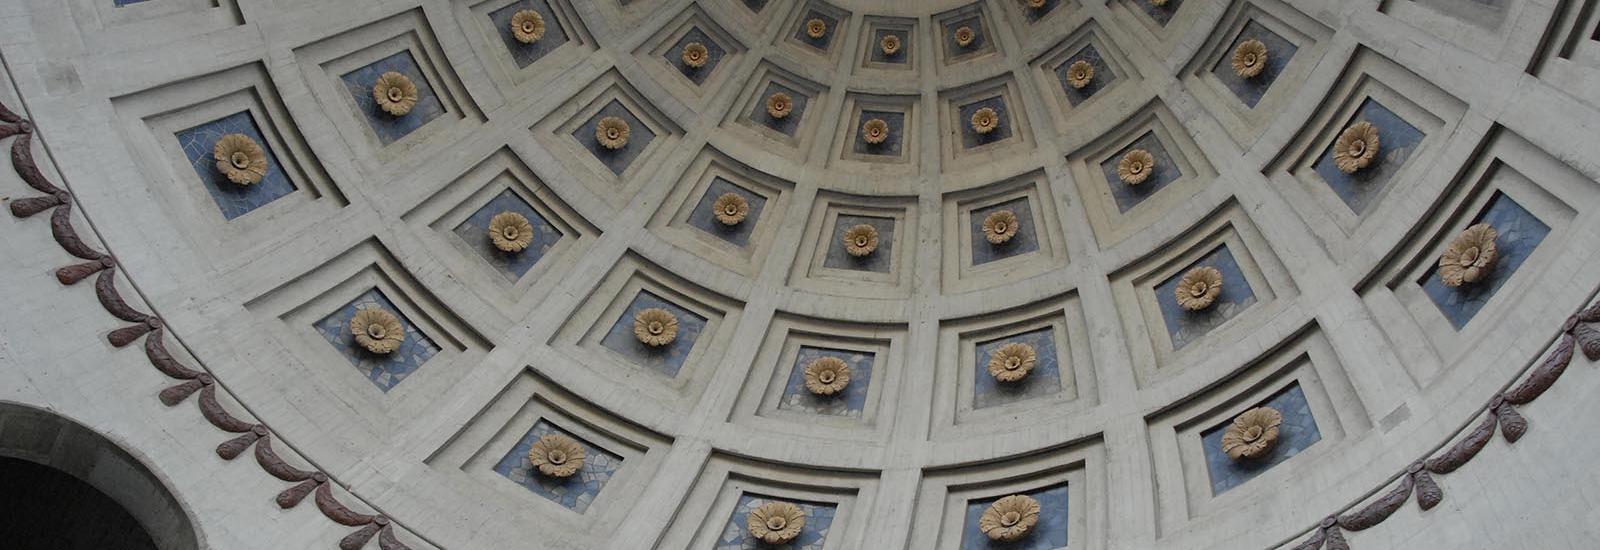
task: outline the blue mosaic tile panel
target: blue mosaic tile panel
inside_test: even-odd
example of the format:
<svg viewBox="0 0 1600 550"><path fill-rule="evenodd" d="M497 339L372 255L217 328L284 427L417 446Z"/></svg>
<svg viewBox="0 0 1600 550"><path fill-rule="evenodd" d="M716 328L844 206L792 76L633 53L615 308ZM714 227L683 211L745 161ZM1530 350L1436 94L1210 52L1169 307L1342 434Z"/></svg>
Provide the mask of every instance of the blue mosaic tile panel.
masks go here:
<svg viewBox="0 0 1600 550"><path fill-rule="evenodd" d="M1257 301L1252 289L1228 247L1224 244L1191 265L1176 273L1155 287L1156 298L1174 350L1181 349L1246 310ZM1218 269L1223 274L1223 290L1211 306L1201 311L1188 311L1177 303L1175 293L1178 283L1188 271L1201 266L1209 266Z"/></svg>
<svg viewBox="0 0 1600 550"><path fill-rule="evenodd" d="M863 110L857 120L855 129L856 137L851 150L856 154L889 156L901 156L904 142L904 129L905 114L901 112L874 110ZM869 144L862 137L861 127L868 121L875 118L884 120L888 125L890 134L884 142L877 144Z"/></svg>
<svg viewBox="0 0 1600 550"><path fill-rule="evenodd" d="M243 111L175 133L186 158L191 164L203 186L216 203L225 219L232 220L295 191L296 187L288 177L249 111ZM217 169L213 154L215 143L227 134L244 134L263 148L268 165L267 175L259 182L246 186L233 183Z"/></svg>
<svg viewBox="0 0 1600 550"><path fill-rule="evenodd" d="M1222 58L1213 69L1212 73L1247 106L1253 108L1267 92L1276 79L1290 63L1298 48L1294 44L1255 21L1251 20L1246 24L1241 32L1229 46ZM1267 48L1267 64L1259 75L1248 79L1238 76L1232 68L1233 53L1243 42L1253 39L1262 42Z"/></svg>
<svg viewBox="0 0 1600 550"><path fill-rule="evenodd" d="M1549 233L1550 227L1508 196L1497 191L1471 224L1487 223L1497 230L1496 247L1499 257L1487 279L1453 288L1444 285L1438 276L1436 260L1419 283L1427 295L1458 330L1466 325L1510 278Z"/></svg>
<svg viewBox="0 0 1600 550"><path fill-rule="evenodd" d="M541 418L496 465L494 471L532 492L579 513L585 512L604 487L621 468L623 458L555 426ZM578 442L585 449L585 459L582 468L572 476L561 478L540 474L527 456L533 444L542 437L551 434L564 435Z"/></svg>
<svg viewBox="0 0 1600 550"><path fill-rule="evenodd" d="M779 410L790 410L822 415L860 418L865 407L875 359L875 353L848 350L802 346L799 351L778 406ZM804 382L804 369L810 362L824 357L833 357L844 361L850 368L850 381L843 391L827 396L815 395L806 388Z"/></svg>
<svg viewBox="0 0 1600 550"><path fill-rule="evenodd" d="M693 83L700 86L705 81L727 54L724 48L699 28L695 27L678 40L672 47L662 54L665 61ZM688 66L682 59L682 54L685 46L692 42L698 42L707 48L708 58L706 64L698 69Z"/></svg>
<svg viewBox="0 0 1600 550"><path fill-rule="evenodd" d="M880 28L873 31L871 43L866 45L869 50L868 60L876 63L895 64L903 65L909 63L911 46L909 33L906 29L892 28ZM893 55L888 55L883 52L881 45L883 39L889 35L897 36L900 41L900 49Z"/></svg>
<svg viewBox="0 0 1600 550"><path fill-rule="evenodd" d="M519 68L527 67L567 43L570 39L560 19L546 0L522 0L487 14L501 39ZM516 39L511 29L511 21L515 13L524 10L533 10L541 15L545 23L545 33L541 39L531 44L524 44Z"/></svg>
<svg viewBox="0 0 1600 550"><path fill-rule="evenodd" d="M618 101L613 100L572 133L572 137L616 175L621 175L643 152L655 137L653 131L636 116ZM596 127L601 119L613 116L626 121L630 131L628 142L622 149L612 150L600 145L596 137Z"/></svg>
<svg viewBox="0 0 1600 550"><path fill-rule="evenodd" d="M1182 177L1182 172L1159 138L1152 131L1147 133L1100 164L1120 213L1126 212L1178 179ZM1131 186L1122 182L1118 175L1118 164L1124 155L1135 149L1143 149L1151 153L1156 162L1153 174L1140 184Z"/></svg>
<svg viewBox="0 0 1600 550"><path fill-rule="evenodd" d="M973 210L970 215L971 220L969 229L972 246L973 265L980 265L1037 251L1038 247L1038 237L1031 211L1031 202L1024 196L1009 201ZM1016 215L1019 228L1016 234L1007 242L1000 244L993 244L987 241L983 226L985 219L991 214L1001 210L1010 210Z"/></svg>
<svg viewBox="0 0 1600 550"><path fill-rule="evenodd" d="M639 366L656 371L669 377L676 377L707 324L706 318L669 302L648 291L641 291L601 340L601 345L621 355ZM656 347L639 342L633 332L633 320L637 313L648 308L662 308L673 314L678 319L678 330L676 339L668 345Z"/></svg>
<svg viewBox="0 0 1600 550"><path fill-rule="evenodd" d="M714 177L701 199L690 213L687 221L689 225L741 248L749 245L751 237L758 223L765 206L766 198L720 177ZM714 210L714 202L725 193L734 193L744 198L749 206L748 214L742 222L732 226L726 225L717 220Z"/></svg>
<svg viewBox="0 0 1600 550"><path fill-rule="evenodd" d="M1025 3L1022 5L1024 18L1027 22L1032 23L1036 22L1046 17L1054 11L1062 2L1062 0L1046 0L1043 6L1036 8L1030 8Z"/></svg>
<svg viewBox="0 0 1600 550"><path fill-rule="evenodd" d="M947 60L956 61L962 57L986 51L990 46L981 20L978 16L974 15L951 20L944 25L943 46ZM956 30L964 26L970 27L974 33L974 40L967 46L963 47L956 42L955 36Z"/></svg>
<svg viewBox="0 0 1600 550"><path fill-rule="evenodd" d="M824 267L842 269L888 273L892 264L895 224L894 218L868 216L846 215L838 215L834 230L831 233L827 255L824 259ZM879 236L879 245L874 253L864 257L853 257L846 251L842 240L845 232L852 227L861 224L871 225L877 229Z"/></svg>
<svg viewBox="0 0 1600 550"><path fill-rule="evenodd" d="M963 105L958 106L958 122L960 129L961 146L965 149L969 149L1003 140L1013 135L1012 129L1013 119L1009 114L1009 110L1002 96L996 96ZM998 115L1000 121L999 126L987 134L980 134L973 130L971 124L971 117L979 110L986 107L994 109Z"/></svg>
<svg viewBox="0 0 1600 550"><path fill-rule="evenodd" d="M1210 484L1214 495L1219 495L1250 480L1271 468L1298 454L1320 440L1320 431L1301 387L1295 383L1257 406L1266 406L1277 410L1283 415L1283 422L1279 428L1279 440L1266 455L1252 459L1234 461L1222 449L1221 439L1226 427L1233 421L1231 417L1202 433L1202 445L1205 455Z"/></svg>
<svg viewBox="0 0 1600 550"><path fill-rule="evenodd" d="M791 137L795 136L799 128L810 99L808 95L792 88L775 82L770 82L749 114L749 119L766 127ZM775 119L768 114L766 106L767 97L780 92L786 94L791 98L791 113L783 119Z"/></svg>
<svg viewBox="0 0 1600 550"><path fill-rule="evenodd" d="M113 0L115 7L121 7L145 2L150 0Z"/></svg>
<svg viewBox="0 0 1600 550"><path fill-rule="evenodd" d="M1038 397L1058 394L1061 389L1061 366L1053 328L1043 328L977 344L975 348L973 409L980 409L1019 402ZM1024 343L1033 346L1037 357L1035 368L1024 379L1014 382L1000 382L988 373L987 366L990 359L998 349L1009 343Z"/></svg>
<svg viewBox="0 0 1600 550"><path fill-rule="evenodd" d="M732 514L716 542L715 550L822 550L835 517L836 505L828 503L817 503L786 499L780 499L749 493L740 496ZM773 501L790 502L800 507L805 514L806 522L800 534L791 542L779 545L771 545L749 534L747 528L747 515L758 507Z"/></svg>
<svg viewBox="0 0 1600 550"><path fill-rule="evenodd" d="M1118 78L1116 74L1093 45L1087 45L1054 69L1055 74L1071 106L1077 106L1091 97L1098 92L1112 85ZM1087 61L1094 69L1094 75L1090 82L1081 89L1074 88L1070 85L1067 74L1068 69L1078 61Z"/></svg>
<svg viewBox="0 0 1600 550"><path fill-rule="evenodd" d="M402 51L345 74L341 78L357 109L384 146L399 140L446 113L445 108L409 51ZM409 113L403 116L393 116L383 111L377 104L373 96L373 86L381 75L389 71L397 72L409 78L418 88L418 101Z"/></svg>
<svg viewBox="0 0 1600 550"><path fill-rule="evenodd" d="M831 15L816 9L808 9L806 16L800 19L798 27L794 35L796 40L819 51L826 52L831 46L832 41L838 30L839 20ZM807 22L813 19L822 19L826 26L825 33L819 38L811 38L807 30Z"/></svg>
<svg viewBox="0 0 1600 550"><path fill-rule="evenodd" d="M1157 6L1150 0L1130 0L1159 25L1165 27L1170 21L1183 4L1183 0L1168 0L1164 6Z"/></svg>
<svg viewBox="0 0 1600 550"><path fill-rule="evenodd" d="M981 531L979 523L981 515L995 502L1008 494L977 500L968 500L960 548L964 550L1054 550L1069 547L1069 493L1067 484L1063 483L1053 486L1020 493L1031 497L1039 502L1041 509L1037 523L1029 534L1019 540L1011 542L994 541Z"/></svg>
<svg viewBox="0 0 1600 550"><path fill-rule="evenodd" d="M518 280L540 261L545 254L564 237L562 232L519 196L507 188L453 229L454 233L498 271L514 282ZM520 214L528 219L534 230L534 237L528 248L518 252L505 252L495 247L489 235L490 220L497 214L508 211Z"/></svg>
<svg viewBox="0 0 1600 550"><path fill-rule="evenodd" d="M403 315L387 297L375 288L364 293L338 310L315 323L314 327L335 349L382 391L388 392L439 352L441 348ZM373 308L384 309L399 318L405 331L405 339L400 348L390 354L376 354L368 351L355 341L349 322L358 310Z"/></svg>
<svg viewBox="0 0 1600 550"><path fill-rule="evenodd" d="M1373 99L1369 98L1363 101L1353 118L1340 128L1339 132L1358 122L1368 122L1378 129L1380 138L1379 157L1367 167L1352 174L1346 174L1338 169L1335 162L1332 141L1314 164L1313 169L1329 186L1339 198L1357 214L1363 213L1374 203L1422 142L1425 134Z"/></svg>

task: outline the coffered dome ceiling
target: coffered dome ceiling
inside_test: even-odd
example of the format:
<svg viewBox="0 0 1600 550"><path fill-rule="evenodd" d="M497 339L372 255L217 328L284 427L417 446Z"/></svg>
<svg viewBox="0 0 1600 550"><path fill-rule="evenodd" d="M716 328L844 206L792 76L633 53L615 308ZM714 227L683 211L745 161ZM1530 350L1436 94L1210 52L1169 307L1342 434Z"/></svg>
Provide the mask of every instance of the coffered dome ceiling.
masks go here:
<svg viewBox="0 0 1600 550"><path fill-rule="evenodd" d="M1500 518L1506 530L1458 546L1512 547L1486 541L1543 536L1584 511L1523 524L1495 515L1546 492L1576 502L1597 480L1560 488L1562 457L1594 447L1565 440L1553 425L1596 426L1580 390L1599 385L1584 353L1600 356L1600 310L1584 309L1596 286L1600 48L1593 1L1473 0L426 0L75 0L19 2L8 10L3 125L15 171L5 171L7 279L19 301L2 326L20 396L106 431L168 478L210 546L221 548L1184 548L1383 548ZM1512 490L1483 480L1531 471L1550 474Z"/></svg>

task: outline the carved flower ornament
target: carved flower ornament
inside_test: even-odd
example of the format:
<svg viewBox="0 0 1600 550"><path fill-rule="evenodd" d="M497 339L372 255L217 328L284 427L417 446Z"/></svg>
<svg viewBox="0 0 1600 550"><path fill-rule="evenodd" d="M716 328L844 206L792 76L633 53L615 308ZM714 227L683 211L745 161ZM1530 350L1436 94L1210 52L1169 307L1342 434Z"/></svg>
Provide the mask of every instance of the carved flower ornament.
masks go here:
<svg viewBox="0 0 1600 550"><path fill-rule="evenodd" d="M1019 230L1019 220L1015 213L1010 210L999 210L987 215L982 224L982 229L988 242L995 245L1003 244L1011 240Z"/></svg>
<svg viewBox="0 0 1600 550"><path fill-rule="evenodd" d="M780 92L775 92L767 98L766 103L767 113L774 119L783 119L790 115L793 109L793 103L791 98L787 94Z"/></svg>
<svg viewBox="0 0 1600 550"><path fill-rule="evenodd" d="M650 308L639 311L635 316L633 329L635 336L640 342L653 347L665 346L673 342L677 335L678 321L673 314L662 308Z"/></svg>
<svg viewBox="0 0 1600 550"><path fill-rule="evenodd" d="M395 314L380 308L373 307L360 309L354 314L350 322L351 331L357 344L370 352L377 354L388 354L396 351L405 340L405 330L399 318Z"/></svg>
<svg viewBox="0 0 1600 550"><path fill-rule="evenodd" d="M534 235L533 227L526 217L516 212L506 211L497 214L491 218L488 231L493 246L502 252L519 252L526 249L531 243Z"/></svg>
<svg viewBox="0 0 1600 550"><path fill-rule="evenodd" d="M893 34L886 34L880 41L880 49L885 56L892 56L897 54L900 50L902 46L901 38L897 35Z"/></svg>
<svg viewBox="0 0 1600 550"><path fill-rule="evenodd" d="M1283 420L1282 413L1270 407L1258 407L1243 412L1228 425L1223 434L1221 442L1222 450L1233 460L1253 459L1263 456L1273 448L1279 436L1279 428Z"/></svg>
<svg viewBox="0 0 1600 550"><path fill-rule="evenodd" d="M1162 7L1168 4L1168 0L1150 0L1150 2L1153 6Z"/></svg>
<svg viewBox="0 0 1600 550"><path fill-rule="evenodd" d="M1142 149L1134 149L1125 154L1118 163L1118 178L1127 185L1138 185L1144 182L1155 172L1155 158L1149 151Z"/></svg>
<svg viewBox="0 0 1600 550"><path fill-rule="evenodd" d="M1031 345L1020 342L1012 342L1004 345L991 354L987 367L987 372L999 382L1016 382L1026 377L1037 364L1037 354Z"/></svg>
<svg viewBox="0 0 1600 550"><path fill-rule="evenodd" d="M620 117L608 116L601 119L596 125L596 138L599 144L609 150L617 150L627 146L630 130L628 123Z"/></svg>
<svg viewBox="0 0 1600 550"><path fill-rule="evenodd" d="M1239 44L1232 56L1232 68L1237 76L1248 79L1260 75L1266 67L1268 60L1268 53L1265 44L1258 40L1250 39Z"/></svg>
<svg viewBox="0 0 1600 550"><path fill-rule="evenodd" d="M746 523L747 529L751 535L768 544L776 545L790 542L798 536L806 523L805 513L800 507L792 503L776 501L761 505L749 513Z"/></svg>
<svg viewBox="0 0 1600 550"><path fill-rule="evenodd" d="M954 33L954 39L958 46L965 48L972 46L976 39L975 31L969 26L963 26L956 29Z"/></svg>
<svg viewBox="0 0 1600 550"><path fill-rule="evenodd" d="M546 30L546 24L542 15L534 10L520 10L513 14L510 24L513 37L519 42L525 44L532 44L542 40Z"/></svg>
<svg viewBox="0 0 1600 550"><path fill-rule="evenodd" d="M1033 498L1025 495L1011 495L999 499L983 512L979 520L979 529L991 540L1005 542L1017 541L1029 534L1036 525L1041 508L1039 502Z"/></svg>
<svg viewBox="0 0 1600 550"><path fill-rule="evenodd" d="M745 198L735 193L730 192L720 195L713 203L714 215L721 224L728 226L734 226L745 220L749 212L749 205Z"/></svg>
<svg viewBox="0 0 1600 550"><path fill-rule="evenodd" d="M1095 70L1092 64L1084 60L1079 60L1069 66L1067 72L1067 81L1070 86L1075 89L1082 89L1091 83L1095 74Z"/></svg>
<svg viewBox="0 0 1600 550"><path fill-rule="evenodd" d="M1336 140L1334 144L1334 158L1337 168L1344 173L1353 173L1369 166L1376 159L1380 149L1379 129L1366 121L1360 121L1345 129Z"/></svg>
<svg viewBox="0 0 1600 550"><path fill-rule="evenodd" d="M383 111L394 116L403 116L409 113L419 100L418 89L410 78L398 72L391 71L381 74L373 86L373 95L376 102Z"/></svg>
<svg viewBox="0 0 1600 550"><path fill-rule="evenodd" d="M1489 224L1476 224L1467 228L1452 241L1438 260L1438 275L1443 283L1450 288L1479 282L1487 278L1492 271L1498 255L1496 240L1499 232Z"/></svg>
<svg viewBox="0 0 1600 550"><path fill-rule="evenodd" d="M1034 9L1040 9L1046 6L1048 0L1023 0L1027 8Z"/></svg>
<svg viewBox="0 0 1600 550"><path fill-rule="evenodd" d="M704 67L709 62L709 52L706 46L698 42L690 42L684 46L681 57L686 66L696 69Z"/></svg>
<svg viewBox="0 0 1600 550"><path fill-rule="evenodd" d="M213 153L217 169L230 181L236 184L246 186L258 183L265 177L269 168L264 149L249 137L242 134L226 134L214 144Z"/></svg>
<svg viewBox="0 0 1600 550"><path fill-rule="evenodd" d="M882 119L875 118L869 120L863 124L862 131L862 138L866 143L875 145L880 144L886 141L889 135L889 128L887 122Z"/></svg>
<svg viewBox="0 0 1600 550"><path fill-rule="evenodd" d="M1186 273L1179 282L1175 290L1175 297L1178 304L1186 310L1197 311L1210 307L1222 292L1223 280L1222 274L1217 268L1209 266L1201 266L1193 269Z"/></svg>
<svg viewBox="0 0 1600 550"><path fill-rule="evenodd" d="M1000 123L998 114L993 108L987 107L983 107L974 112L970 119L971 128L977 133L981 135L986 135L997 129Z"/></svg>
<svg viewBox="0 0 1600 550"><path fill-rule="evenodd" d="M574 439L560 434L545 434L532 444L528 454L529 461L541 474L559 478L569 477L580 471L586 460L586 449Z"/></svg>
<svg viewBox="0 0 1600 550"><path fill-rule="evenodd" d="M804 369L803 374L805 387L813 394L821 396L832 395L841 391L849 384L851 375L851 367L844 361L835 357L821 357L808 363Z"/></svg>
<svg viewBox="0 0 1600 550"><path fill-rule="evenodd" d="M854 257L865 257L875 252L879 243L879 237L877 229L869 224L860 224L847 229L841 237L847 253Z"/></svg>
<svg viewBox="0 0 1600 550"><path fill-rule="evenodd" d="M820 39L826 34L827 28L826 22L820 18L814 18L807 21L806 26L806 35L813 39Z"/></svg>

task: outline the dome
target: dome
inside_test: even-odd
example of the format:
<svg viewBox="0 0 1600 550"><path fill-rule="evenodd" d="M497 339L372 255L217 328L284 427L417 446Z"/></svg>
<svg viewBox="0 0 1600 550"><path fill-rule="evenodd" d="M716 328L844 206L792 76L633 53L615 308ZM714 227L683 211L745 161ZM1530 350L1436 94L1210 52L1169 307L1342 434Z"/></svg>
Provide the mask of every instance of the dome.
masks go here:
<svg viewBox="0 0 1600 550"><path fill-rule="evenodd" d="M405 1L73 0L8 9L0 135L13 154L2 178L8 311L0 317L0 399L38 415L60 415L123 450L90 484L127 506L114 481L130 462L167 512L132 513L151 538L218 548L964 549L1583 548L1597 479L1579 464L1595 453L1600 327L1597 198L1600 59L1594 1L1474 0L471 0ZM99 454L53 452L50 437L0 421L0 445L72 473Z"/></svg>

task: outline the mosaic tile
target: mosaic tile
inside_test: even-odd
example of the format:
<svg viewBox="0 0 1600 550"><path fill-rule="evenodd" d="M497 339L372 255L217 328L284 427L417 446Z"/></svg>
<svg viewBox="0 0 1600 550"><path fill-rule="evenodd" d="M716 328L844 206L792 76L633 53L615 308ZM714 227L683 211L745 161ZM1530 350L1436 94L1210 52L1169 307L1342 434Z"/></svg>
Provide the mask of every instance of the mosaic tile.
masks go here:
<svg viewBox="0 0 1600 550"><path fill-rule="evenodd" d="M117 7L121 7L145 2L150 0L113 0L114 5Z"/></svg>
<svg viewBox="0 0 1600 550"><path fill-rule="evenodd" d="M435 93L430 82L425 78L410 51L402 51L345 74L341 78L357 109L383 145L388 145L403 138L446 112L443 104ZM373 85L382 74L390 71L397 72L409 78L418 88L418 101L409 113L403 116L393 116L383 111L377 104L373 96Z"/></svg>
<svg viewBox="0 0 1600 550"><path fill-rule="evenodd" d="M1221 439L1226 428L1232 421L1231 417L1202 433L1202 445L1204 450L1211 488L1214 495L1219 495L1244 483L1299 453L1321 439L1320 431L1301 387L1295 384L1279 392L1258 406L1267 406L1277 410L1283 415L1283 422L1279 429L1279 440L1266 455L1253 459L1234 461L1222 449Z"/></svg>
<svg viewBox="0 0 1600 550"><path fill-rule="evenodd" d="M225 117L177 132L175 135L185 156L195 171L202 185L218 206L225 219L231 220L263 206L296 190L269 144L263 137L250 111L242 111ZM246 186L235 184L217 169L213 152L215 144L227 134L242 134L254 141L264 150L268 166L267 175L259 182Z"/></svg>
<svg viewBox="0 0 1600 550"><path fill-rule="evenodd" d="M776 498L744 492L739 498L732 514L716 541L715 550L822 550L835 517L836 505L828 503L818 503ZM775 501L790 502L800 507L805 514L806 522L800 534L791 542L779 545L768 544L749 534L746 526L748 514L764 504Z"/></svg>
<svg viewBox="0 0 1600 550"><path fill-rule="evenodd" d="M532 492L579 513L584 513L597 497L603 488L622 467L623 458L555 426L544 419L540 419L496 465L494 471ZM584 464L578 472L566 478L559 478L540 474L527 456L533 445L541 437L551 434L564 435L577 441L585 450Z"/></svg>
<svg viewBox="0 0 1600 550"><path fill-rule="evenodd" d="M1071 106L1077 106L1091 97L1098 92L1112 85L1118 77L1096 48L1092 45L1087 45L1058 66L1054 72ZM1080 89L1072 87L1068 81L1067 70L1078 61L1087 61L1094 69L1094 76L1087 85Z"/></svg>
<svg viewBox="0 0 1600 550"><path fill-rule="evenodd" d="M688 224L707 233L741 248L747 246L764 210L766 198L720 177L714 177L707 189L688 217ZM732 226L726 225L717 220L714 210L714 202L725 193L733 193L745 198L749 208L747 216L741 223Z"/></svg>
<svg viewBox="0 0 1600 550"><path fill-rule="evenodd" d="M1046 0L1042 7L1034 8L1027 7L1025 3L1022 5L1024 19L1030 23L1036 22L1046 17L1054 11L1064 0Z"/></svg>
<svg viewBox="0 0 1600 550"><path fill-rule="evenodd" d="M1055 395L1061 391L1061 366L1054 331L1050 326L998 339L976 343L975 348L973 409L979 409L1015 403L1042 396ZM1014 382L999 382L987 370L988 361L998 349L1009 343L1025 343L1033 347L1037 356L1035 368L1024 379Z"/></svg>
<svg viewBox="0 0 1600 550"><path fill-rule="evenodd" d="M669 377L676 377L707 324L706 318L669 302L648 291L640 291L602 339L601 345L624 356L628 360L642 367L656 371ZM638 312L650 308L662 308L673 314L678 319L678 331L675 340L668 345L656 347L639 342L633 332L633 319Z"/></svg>
<svg viewBox="0 0 1600 550"><path fill-rule="evenodd" d="M502 42L510 53L518 68L525 68L569 42L570 38L560 19L546 0L522 0L489 13L488 16ZM515 13L523 10L533 10L541 15L545 23L545 33L541 39L531 44L525 44L517 40L512 31L511 21Z"/></svg>
<svg viewBox="0 0 1600 550"><path fill-rule="evenodd" d="M876 353L806 346L801 346L778 406L779 410L790 410L822 415L860 418L864 410L872 377ZM844 361L850 368L850 381L843 391L827 396L818 396L809 391L804 385L804 369L810 362L823 357L833 357Z"/></svg>
<svg viewBox="0 0 1600 550"><path fill-rule="evenodd" d="M439 352L441 348L414 324L385 296L378 289L371 289L333 313L316 322L315 329L344 357L382 391L388 392ZM375 354L368 351L357 343L350 328L350 321L358 310L374 308L385 310L399 318L405 331L405 340L397 350L388 354Z"/></svg>
<svg viewBox="0 0 1600 550"><path fill-rule="evenodd" d="M961 144L964 149L968 149L997 142L1013 136L1012 127L1014 120L1010 115L1008 107L1003 97L995 96L959 106L957 110ZM988 134L978 134L971 126L971 117L979 110L986 107L994 109L1000 121L1000 125Z"/></svg>
<svg viewBox="0 0 1600 550"><path fill-rule="evenodd" d="M1158 6L1151 0L1131 0L1145 13L1155 21L1160 26L1165 27L1170 21L1183 4L1184 0L1168 0L1164 6Z"/></svg>
<svg viewBox="0 0 1600 550"><path fill-rule="evenodd" d="M672 47L662 54L665 61L693 83L697 85L703 84L708 77L727 54L724 48L698 27L695 27L678 40ZM708 55L707 63L698 69L688 66L681 57L685 46L692 42L697 42L706 47Z"/></svg>
<svg viewBox="0 0 1600 550"><path fill-rule="evenodd" d="M1196 262L1174 274L1157 286L1154 291L1174 349L1181 349L1246 310L1257 301L1252 289L1228 247L1224 244ZM1187 311L1177 303L1175 293L1178 283L1187 272L1202 265L1217 268L1223 275L1223 290L1211 306L1201 311Z"/></svg>
<svg viewBox="0 0 1600 550"><path fill-rule="evenodd" d="M1031 210L1031 202L1024 196L1009 201L976 209L971 212L969 229L972 246L973 265L980 265L1037 251L1039 247L1038 237ZM1011 239L1002 244L993 244L987 241L983 226L985 219L991 214L1001 210L1010 210L1017 216L1018 231Z"/></svg>
<svg viewBox="0 0 1600 550"><path fill-rule="evenodd" d="M1421 143L1424 137L1423 133L1375 100L1368 98L1363 101L1353 118L1340 128L1339 132L1358 122L1366 121L1378 129L1380 138L1379 157L1366 168L1349 175L1340 171L1335 164L1332 142L1313 165L1314 171L1324 180L1339 198L1357 214L1362 214L1373 204Z"/></svg>
<svg viewBox="0 0 1600 550"><path fill-rule="evenodd" d="M1126 212L1184 175L1160 139L1151 130L1131 144L1125 147L1110 158L1101 162L1100 168L1105 177L1120 212ZM1118 175L1118 164L1124 155L1135 149L1143 149L1151 153L1156 162L1152 175L1139 185L1128 185L1122 182Z"/></svg>
<svg viewBox="0 0 1600 550"><path fill-rule="evenodd" d="M1495 241L1498 257L1494 267L1486 280L1453 288L1445 286L1438 276L1436 259L1419 283L1424 291L1457 330L1465 326L1510 278L1549 233L1550 227L1509 197L1497 191L1471 224L1486 223L1494 227L1498 234Z"/></svg>
<svg viewBox="0 0 1600 550"><path fill-rule="evenodd" d="M1006 495L968 501L964 516L965 520L961 537L961 550L1051 550L1069 547L1069 526L1070 522L1069 507L1070 497L1067 484L1062 484L1021 493L1038 500L1041 509L1037 523L1029 534L1019 540L1011 542L993 541L980 530L979 522L982 515L993 503Z"/></svg>
<svg viewBox="0 0 1600 550"><path fill-rule="evenodd" d="M839 20L831 15L815 9L809 9L805 17L801 19L794 35L796 40L821 52L827 52L838 30ZM827 29L821 38L811 38L807 31L807 22L813 19L823 19Z"/></svg>
<svg viewBox="0 0 1600 550"><path fill-rule="evenodd" d="M895 64L905 65L909 62L911 45L909 37L909 32L903 29L887 28L874 29L871 43L866 45L869 50L868 59L874 63ZM900 49L893 55L885 54L881 47L882 40L889 35L897 36L900 41Z"/></svg>
<svg viewBox="0 0 1600 550"><path fill-rule="evenodd" d="M543 257L563 236L562 232L513 191L507 189L496 196L453 229L454 233L498 271L512 281L518 280L540 261ZM508 211L520 214L528 219L534 230L534 237L528 248L518 252L504 252L495 247L489 235L490 220L497 214Z"/></svg>
<svg viewBox="0 0 1600 550"><path fill-rule="evenodd" d="M1267 92L1278 77L1288 65L1297 51L1297 46L1253 20L1247 23L1240 34L1230 45L1211 72L1247 106L1253 108ZM1240 44L1251 39L1261 41L1267 48L1267 64L1259 74L1252 78L1244 78L1237 75L1232 68L1233 53Z"/></svg>
<svg viewBox="0 0 1600 550"><path fill-rule="evenodd" d="M759 99L755 104L749 116L750 120L786 135L793 137L799 129L811 97L794 89L775 82L769 82ZM775 93L781 93L788 95L791 99L791 113L782 119L773 118L767 113L766 100Z"/></svg>
<svg viewBox="0 0 1600 550"><path fill-rule="evenodd" d="M591 153L614 174L621 175L644 151L655 138L654 131L618 101L613 100L572 133L572 137ZM625 146L616 150L607 149L599 144L596 135L596 127L601 119L614 116L624 120L629 128L629 139Z"/></svg>
<svg viewBox="0 0 1600 550"><path fill-rule="evenodd" d="M857 154L887 156L901 156L904 139L904 126L905 114L901 112L874 110L863 110L857 120L855 129L856 137L852 146L852 151ZM869 144L862 137L861 128L866 122L875 118L884 120L888 126L890 134L881 144Z"/></svg>
<svg viewBox="0 0 1600 550"><path fill-rule="evenodd" d="M888 273L891 267L896 223L894 218L840 214L837 218L834 229L831 233L827 255L824 259L824 267L842 269ZM843 235L850 228L861 224L871 225L877 229L879 237L879 245L875 252L864 257L855 257L848 254L843 243Z"/></svg>

